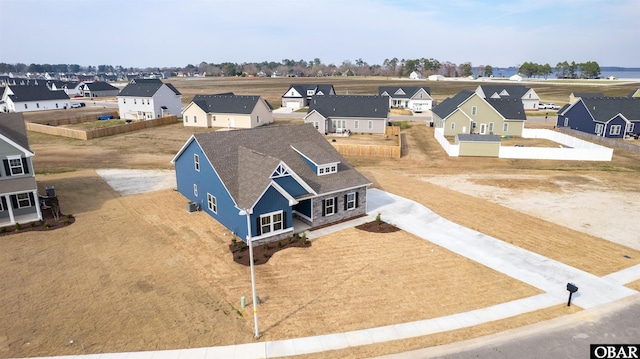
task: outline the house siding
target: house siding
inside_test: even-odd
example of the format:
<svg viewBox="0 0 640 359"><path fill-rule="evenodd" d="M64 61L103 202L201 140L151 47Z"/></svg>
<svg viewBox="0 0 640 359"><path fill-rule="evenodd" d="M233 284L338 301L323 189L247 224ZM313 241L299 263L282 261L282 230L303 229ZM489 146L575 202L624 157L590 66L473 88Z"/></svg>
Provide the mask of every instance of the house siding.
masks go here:
<svg viewBox="0 0 640 359"><path fill-rule="evenodd" d="M589 112L586 108L582 102L578 102L566 111L565 111L564 115L558 115L557 123L557 127L568 127L572 129L591 134L596 134L595 130L596 122L594 122ZM567 126L565 126L565 119L569 119L568 120Z"/></svg>
<svg viewBox="0 0 640 359"><path fill-rule="evenodd" d="M292 216L292 209L287 200L283 195L274 188L270 186L260 199L254 206L250 218L252 237L257 237L262 235L258 226L258 221L261 215L282 210L284 219L283 228L286 229L291 229L293 225ZM275 241L286 237L292 235L292 231L288 231L290 232L265 238L257 239L254 245L262 243Z"/></svg>
<svg viewBox="0 0 640 359"><path fill-rule="evenodd" d="M211 127L210 119L208 115L197 105L191 105L182 113L183 125L187 127ZM194 118L197 118L197 122L194 121Z"/></svg>
<svg viewBox="0 0 640 359"><path fill-rule="evenodd" d="M460 133L470 133L471 129L471 121L461 110L456 110L453 114L448 117L443 123L444 136L453 136ZM453 129L450 127L453 122L455 125Z"/></svg>
<svg viewBox="0 0 640 359"><path fill-rule="evenodd" d="M328 133L327 124L326 118L317 112L314 112L307 116L304 120L305 123L312 123L316 122L318 123L318 127L317 128L320 133L324 134Z"/></svg>
<svg viewBox="0 0 640 359"><path fill-rule="evenodd" d="M239 211L235 206L234 202L211 165L207 160L198 143L195 140L190 143L182 154L175 162L177 188L180 193L190 201L194 202L199 204L201 209L240 238L244 240L247 234L246 217L239 215ZM207 192L216 197L217 207L217 214L208 209L207 198ZM194 161L194 154L198 154L200 161L200 172L195 170ZM198 188L198 196L194 196L193 186L195 183Z"/></svg>

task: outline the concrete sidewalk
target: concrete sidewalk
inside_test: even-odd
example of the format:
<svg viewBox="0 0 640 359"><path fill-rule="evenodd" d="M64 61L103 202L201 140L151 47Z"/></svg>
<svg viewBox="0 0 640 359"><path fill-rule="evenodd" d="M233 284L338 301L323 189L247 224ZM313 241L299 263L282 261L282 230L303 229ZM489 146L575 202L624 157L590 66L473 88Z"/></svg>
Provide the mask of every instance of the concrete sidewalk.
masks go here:
<svg viewBox="0 0 640 359"><path fill-rule="evenodd" d="M274 358L322 352L416 337L468 327L566 303L568 296L566 285L570 281L578 286L579 290L573 297L573 303L585 309L598 307L638 293L622 285L640 278L640 265L601 278L448 221L416 202L375 189L370 189L367 194L367 206L368 216L351 221L309 232L307 238L314 239L326 234L374 220L379 212L384 221L500 272L541 289L546 293L476 310L438 318L354 331L278 341L260 342L217 347L142 352L95 354L90 357L103 359L162 358L170 359L253 358ZM86 356L67 356L63 358L77 358Z"/></svg>

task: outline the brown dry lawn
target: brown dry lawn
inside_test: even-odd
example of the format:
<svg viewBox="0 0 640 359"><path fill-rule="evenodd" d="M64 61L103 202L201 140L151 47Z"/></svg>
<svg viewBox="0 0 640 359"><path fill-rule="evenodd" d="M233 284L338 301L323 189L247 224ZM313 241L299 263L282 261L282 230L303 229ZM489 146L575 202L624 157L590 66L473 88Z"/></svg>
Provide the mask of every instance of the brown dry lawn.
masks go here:
<svg viewBox="0 0 640 359"><path fill-rule="evenodd" d="M75 224L49 232L33 232L0 237L0 357L16 357L200 347L252 342L253 323L250 308L240 309L239 296L250 296L249 268L234 263L228 250L231 234L203 213L188 214L184 209L186 200L172 190L122 197L94 173L99 168L168 169L173 156L195 129L186 129L177 124L85 142L29 132L39 187L54 186L60 198L63 212L75 214ZM290 249L277 253L267 264L257 267L258 292L265 303L260 306L261 340L272 340L358 329L431 318L534 295L540 291L402 231L382 236L351 229L317 239L309 249ZM355 158L348 159L379 188L416 200L450 220L600 276L640 263L640 252L420 180L431 175L466 173L535 173L577 182L588 176L615 183L618 190L638 191L640 155L616 149L612 163L507 160L480 158L448 158L434 139L430 127L415 125L403 131L403 156L400 160ZM581 308L559 306L453 332L308 356L315 358L358 358L441 344L481 336L575 312ZM255 79L244 79L212 88L191 88L192 94L231 91L242 94L262 93ZM495 181L492 185L553 191L552 180ZM336 90L348 86L373 87L370 81L337 83ZM637 281L628 286L638 289Z"/></svg>

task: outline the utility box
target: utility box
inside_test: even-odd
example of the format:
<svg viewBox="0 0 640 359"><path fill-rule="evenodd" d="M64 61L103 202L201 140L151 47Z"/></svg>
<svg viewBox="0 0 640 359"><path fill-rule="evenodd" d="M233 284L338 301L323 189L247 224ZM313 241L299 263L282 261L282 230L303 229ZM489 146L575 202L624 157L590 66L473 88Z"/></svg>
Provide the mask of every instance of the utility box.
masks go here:
<svg viewBox="0 0 640 359"><path fill-rule="evenodd" d="M49 186L45 188L47 197L55 197L55 190L53 186Z"/></svg>
<svg viewBox="0 0 640 359"><path fill-rule="evenodd" d="M198 209L198 204L194 202L188 202L187 205L187 212L192 213L192 212L196 212Z"/></svg>

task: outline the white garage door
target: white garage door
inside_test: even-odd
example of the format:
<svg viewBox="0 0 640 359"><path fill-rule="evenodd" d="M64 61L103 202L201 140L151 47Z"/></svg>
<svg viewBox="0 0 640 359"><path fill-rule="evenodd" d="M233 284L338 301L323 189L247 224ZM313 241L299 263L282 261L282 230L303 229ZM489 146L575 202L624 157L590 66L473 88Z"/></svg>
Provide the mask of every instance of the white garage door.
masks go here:
<svg viewBox="0 0 640 359"><path fill-rule="evenodd" d="M287 108L295 109L299 109L300 107L300 103L298 102L287 102L286 105Z"/></svg>

